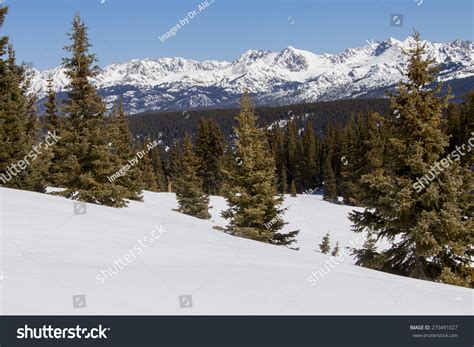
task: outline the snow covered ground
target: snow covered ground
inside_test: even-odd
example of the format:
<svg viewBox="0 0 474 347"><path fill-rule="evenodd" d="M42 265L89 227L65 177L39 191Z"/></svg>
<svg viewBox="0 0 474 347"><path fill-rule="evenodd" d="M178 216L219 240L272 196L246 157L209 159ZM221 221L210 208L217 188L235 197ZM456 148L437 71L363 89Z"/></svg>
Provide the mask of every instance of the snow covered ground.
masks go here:
<svg viewBox="0 0 474 347"><path fill-rule="evenodd" d="M87 204L86 210L67 199L43 194L0 188L1 247L0 252L0 314L140 314L238 314L372 315L396 315L400 314L435 315L472 314L472 290L391 275L355 266L347 250L336 259L315 251L325 233L330 231L332 247L338 240L342 249L352 242L355 246L363 244L362 235L351 233L347 213L353 208L326 203L318 196L301 195L296 198L287 197L286 205L292 205L286 214L287 230L301 229L298 239L299 252L228 235L212 227L226 225L219 212L225 207L224 199L217 197L211 198L213 220L204 221L172 211L177 206L174 194L145 192L145 203L133 202L125 210Z"/></svg>

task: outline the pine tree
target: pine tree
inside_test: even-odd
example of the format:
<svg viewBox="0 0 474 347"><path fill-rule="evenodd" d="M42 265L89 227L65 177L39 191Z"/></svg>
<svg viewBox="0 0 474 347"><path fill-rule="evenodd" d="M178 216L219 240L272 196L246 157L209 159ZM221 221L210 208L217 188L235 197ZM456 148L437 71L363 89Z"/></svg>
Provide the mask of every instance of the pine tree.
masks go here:
<svg viewBox="0 0 474 347"><path fill-rule="evenodd" d="M285 135L281 127L272 127L268 132L267 130L267 135L272 154L275 159L276 172L277 190L280 193L284 194L288 192L287 172L286 165L285 139Z"/></svg>
<svg viewBox="0 0 474 347"><path fill-rule="evenodd" d="M64 49L72 55L62 60L66 75L69 79L68 94L63 106L64 122L61 145L58 149L61 158L65 158L62 162L60 182L64 182L65 190L58 193L63 196L88 202L117 207L127 206L125 199L129 194L126 188L114 182L110 182L109 177L115 174L121 167L120 157L113 150L113 132L105 118L105 106L90 80L98 74L98 67L93 65L96 61L95 55L89 53L90 44L88 39L86 27L77 13L73 20L72 31L69 35L72 42Z"/></svg>
<svg viewBox="0 0 474 347"><path fill-rule="evenodd" d="M47 81L47 85L46 96L47 100L44 104L45 108L45 112L44 116L45 120L45 125L47 129L52 132L58 131L59 127L60 120L59 119L57 106L56 99L56 93L54 89L53 79L50 77Z"/></svg>
<svg viewBox="0 0 474 347"><path fill-rule="evenodd" d="M49 161L47 152L40 147L39 123L35 106L35 98L28 94L30 82L24 67L16 64L14 49L8 44L8 36L1 36L0 41L0 185L20 189L43 192L45 188L45 174ZM0 7L0 28L2 28L9 7ZM3 58L7 54L6 60Z"/></svg>
<svg viewBox="0 0 474 347"><path fill-rule="evenodd" d="M56 134L60 139L62 130L62 120L59 116L56 99L56 92L55 92L52 78L49 78L47 82L47 88L46 95L47 99L44 104L45 108L44 118L45 122L45 129L50 132ZM54 187L62 187L64 183L60 181L61 175L60 173L61 163L64 158L61 159L57 144L51 148L51 156L49 168L47 175L47 182Z"/></svg>
<svg viewBox="0 0 474 347"><path fill-rule="evenodd" d="M114 182L127 190L126 197L132 200L142 201L142 189L144 188L144 184L140 169L140 165L131 165L129 161L135 157L132 145L132 136L130 132L127 117L124 112L121 99L114 107L109 118L110 127L113 131L113 135L111 144L114 152L118 156L119 161L118 165L122 168L127 168L126 173Z"/></svg>
<svg viewBox="0 0 474 347"><path fill-rule="evenodd" d="M195 154L193 150L193 146L190 138L187 134L182 145L181 169L173 179L174 184L179 207L178 210L179 212L203 219L209 219L211 216L208 211L209 207L209 196L203 192L202 183L202 179L198 176L198 172L200 164L199 159Z"/></svg>
<svg viewBox="0 0 474 347"><path fill-rule="evenodd" d="M205 119L200 121L196 143L196 154L202 164L201 165L198 173L203 182L203 189L206 194L218 195L222 182L221 163L225 147L225 143L222 134L218 125L215 121Z"/></svg>
<svg viewBox="0 0 474 347"><path fill-rule="evenodd" d="M405 73L406 81L399 82L396 95L391 95L391 105L393 110L398 110L399 117L388 117L389 133L386 155L389 159L372 173L363 176L361 180L365 187L367 208L362 212L354 211L350 217L357 232L368 230L376 235L377 239L386 238L392 242L392 246L380 253L385 261L379 266L382 270L422 279L443 280L450 276L440 277L446 267L462 282L471 276L471 259L469 255L472 243L473 221L465 217L467 210L467 196L472 189L472 173L468 176L455 161L450 162L445 158L442 170L439 166L448 143L448 138L442 131L442 114L447 105L448 96L442 97L437 96L441 89L441 84L432 89L425 87L435 80L434 60L425 58L425 45L421 43L418 32L414 34L415 46L407 52L409 56L408 68ZM435 175L432 168L437 162L438 168ZM434 178L429 182L427 176ZM372 264L361 264L367 266Z"/></svg>
<svg viewBox="0 0 474 347"><path fill-rule="evenodd" d="M286 142L287 158L287 169L288 173L287 175L289 182L295 181L297 191L300 191L301 185L301 166L300 162L302 157L300 140L297 132L295 122L290 122L287 126Z"/></svg>
<svg viewBox="0 0 474 347"><path fill-rule="evenodd" d="M325 144L324 158L323 165L324 191L324 199L328 201L332 202L336 201L337 197L337 192L336 179L335 174L333 169L334 143L334 131L332 127L327 131L328 132Z"/></svg>
<svg viewBox="0 0 474 347"><path fill-rule="evenodd" d="M329 253L330 249L330 236L329 232L327 233L326 233L322 240L322 241L319 245L320 251L325 254Z"/></svg>
<svg viewBox="0 0 474 347"><path fill-rule="evenodd" d="M168 185L170 189L167 191L173 192L175 191L174 186L174 181L173 183L174 178L179 176L182 169L182 159L181 161L182 153L182 148L181 144L178 140L174 140L168 152L167 173Z"/></svg>
<svg viewBox="0 0 474 347"><path fill-rule="evenodd" d="M369 234L364 243L361 249L352 249L352 255L354 255L356 259L356 265L363 266L375 269L379 269L383 266L384 262L384 256L377 252L377 245L376 247L377 242L376 238Z"/></svg>
<svg viewBox="0 0 474 347"><path fill-rule="evenodd" d="M317 148L317 144L316 139L312 125L311 121L308 121L303 135L302 144L302 173L303 189L311 189L315 188L318 184L317 179L317 175L319 168L319 158Z"/></svg>
<svg viewBox="0 0 474 347"><path fill-rule="evenodd" d="M298 231L283 233L279 231L286 224L283 220L282 215L284 209L280 207L283 202L283 196L276 196L275 177L275 164L263 130L257 126L257 120L249 97L246 92L242 99L240 112L236 119L238 124L234 129L236 137L234 158L240 158L240 165L234 160L226 170L226 178L223 188L229 208L222 213L223 217L229 220L227 231L231 234L264 242L282 245L289 245L294 242L294 238Z"/></svg>
<svg viewBox="0 0 474 347"><path fill-rule="evenodd" d="M297 190L295 182L295 180L292 180L291 183L291 188L290 193L291 191L291 197L297 197Z"/></svg>
<svg viewBox="0 0 474 347"><path fill-rule="evenodd" d="M340 253L339 242L337 241L335 246L332 252L331 251L331 256L335 257L339 256Z"/></svg>
<svg viewBox="0 0 474 347"><path fill-rule="evenodd" d="M154 149L151 149L152 145L152 141L148 138L145 138L143 144L137 149L137 153L141 153L138 158L138 168L141 174L140 181L142 189L153 192L159 192L160 188L158 185L158 181L154 171L150 154Z"/></svg>
<svg viewBox="0 0 474 347"><path fill-rule="evenodd" d="M156 178L157 188L158 186L158 191L163 191L161 192L167 191L167 187L166 186L167 184L165 174L164 174L162 158L161 152L162 150L160 145L157 146L157 147L152 150L149 154L151 161L152 167Z"/></svg>

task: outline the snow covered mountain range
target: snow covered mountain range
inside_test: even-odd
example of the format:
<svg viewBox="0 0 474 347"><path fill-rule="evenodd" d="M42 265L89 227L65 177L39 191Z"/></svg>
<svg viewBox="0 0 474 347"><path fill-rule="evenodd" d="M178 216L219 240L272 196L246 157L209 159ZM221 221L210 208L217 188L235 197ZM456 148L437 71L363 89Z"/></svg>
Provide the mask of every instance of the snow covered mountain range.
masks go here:
<svg viewBox="0 0 474 347"><path fill-rule="evenodd" d="M233 107L245 88L254 95L256 103L260 105L275 105L332 100L345 98L372 97L384 96L387 89L393 87L401 77L399 69L405 67L406 58L402 52L413 45L413 39L410 37L402 41L392 38L382 42L367 41L367 46L348 49L340 54L316 54L289 46L280 52L249 50L232 62L211 60L200 62L184 58L134 59L125 63L114 63L104 67L94 81L109 108L116 99L122 96L125 108L132 113L148 110L173 110L210 107ZM426 41L427 55L436 60L440 69L438 79L442 81L450 81L455 95L460 96L474 86L474 47L472 42L456 40L450 43L438 43ZM68 81L61 66L50 70L40 71L33 69L32 89L42 98L45 94L47 79L52 76L57 91L64 92Z"/></svg>

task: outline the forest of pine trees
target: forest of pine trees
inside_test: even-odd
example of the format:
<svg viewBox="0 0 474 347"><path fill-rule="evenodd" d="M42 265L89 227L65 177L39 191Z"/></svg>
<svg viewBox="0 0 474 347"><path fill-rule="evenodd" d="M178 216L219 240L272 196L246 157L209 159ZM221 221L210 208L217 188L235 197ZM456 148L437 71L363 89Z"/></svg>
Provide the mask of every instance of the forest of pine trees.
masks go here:
<svg viewBox="0 0 474 347"><path fill-rule="evenodd" d="M61 188L54 193L76 200L115 207L125 207L129 199L141 201L144 190L176 192L179 212L204 219L209 219L209 195L225 196L229 208L221 214L228 220L227 233L277 245L292 245L298 231L283 233L284 219L283 194L295 195L309 190L321 193L328 202L364 207L365 211L351 213L355 231L370 233L362 249L353 250L359 265L407 276L466 286L473 286L471 267L474 205L470 195L473 190L473 151L468 152L443 170L420 193L412 187L429 171L431 166L468 143L474 133L474 91L467 95L461 104L449 103L449 95L440 96L441 85L432 90L426 88L436 77L434 62L425 58L419 35L415 34L415 45L407 54L408 65L404 78L390 96L390 110L377 101L371 112L362 111L367 104L361 101L344 104L345 117L341 117L340 104L332 103L325 111L335 109L334 117L323 117L307 112L306 105L294 106L305 116L283 122L268 122L272 109L266 107L263 121L257 114L247 93L242 98L240 111L227 109L226 114L238 114L223 130L214 117L199 117L194 135L177 136L164 142L160 134L140 133L130 131L131 123L119 100L112 110L108 110L91 81L98 71L85 25L78 14L73 20L63 65L70 82L66 97L59 102L50 80L43 114L39 114L35 97L28 94L29 79L25 68L17 64L13 48L6 36L0 38L0 184L6 187L42 192L49 186ZM33 151L51 132L61 140L42 151ZM392 241L392 248L377 253L376 244L382 237ZM9 7L0 7L0 29L4 22ZM26 160L24 169L13 171L11 164ZM130 161L143 152L136 164ZM174 129L174 134L182 133L184 129ZM360 104L358 108L345 107Z"/></svg>

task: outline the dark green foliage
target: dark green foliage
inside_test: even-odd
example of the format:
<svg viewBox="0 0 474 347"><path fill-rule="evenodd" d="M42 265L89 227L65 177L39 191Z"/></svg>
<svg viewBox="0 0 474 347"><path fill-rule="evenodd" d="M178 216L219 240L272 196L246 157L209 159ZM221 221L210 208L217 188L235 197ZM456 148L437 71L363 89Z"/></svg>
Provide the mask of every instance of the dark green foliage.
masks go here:
<svg viewBox="0 0 474 347"><path fill-rule="evenodd" d="M158 145L157 147L150 151L149 155L151 160L151 163L156 180L158 191L159 191L163 192L167 190L167 181L164 173L162 157L162 151L161 146Z"/></svg>
<svg viewBox="0 0 474 347"><path fill-rule="evenodd" d="M200 165L199 158L195 155L190 137L186 136L184 140L181 152L179 170L174 173L173 180L179 207L178 210L179 212L203 219L209 219L211 216L208 211L209 207L209 196L203 192L202 183L202 179L198 176L198 172Z"/></svg>
<svg viewBox="0 0 474 347"><path fill-rule="evenodd" d="M294 242L295 231L284 234L280 232L285 223L282 218L283 209L280 207L284 197L276 195L275 179L275 164L263 129L257 127L255 114L249 96L245 94L241 103L241 110L237 118L238 125L235 129L236 140L233 154L234 158L225 169L226 178L223 188L229 208L222 213L223 217L229 220L227 231L231 234L273 244L289 245Z"/></svg>
<svg viewBox="0 0 474 347"><path fill-rule="evenodd" d="M332 252L331 251L331 256L336 257L340 254L339 242L337 241L335 246Z"/></svg>
<svg viewBox="0 0 474 347"><path fill-rule="evenodd" d="M334 155L334 144L335 140L334 129L335 128L331 127L328 132L325 144L324 157L323 168L324 190L324 199L328 201L332 202L336 201L337 197L337 193L336 178L333 167Z"/></svg>
<svg viewBox="0 0 474 347"><path fill-rule="evenodd" d="M368 235L368 236L363 245L362 249L352 249L352 255L354 255L356 259L356 265L363 266L375 269L377 269L383 266L383 255L377 252L377 245L376 247L377 240L372 235Z"/></svg>
<svg viewBox="0 0 474 347"><path fill-rule="evenodd" d="M16 65L15 54L11 45L7 46L9 38L3 35L0 39L0 185L20 189L43 192L45 188L45 178L49 163L49 152L38 143L41 139L39 131L39 124L36 112L34 97L28 95L28 91L30 82L24 67ZM8 7L0 7L0 27L3 26Z"/></svg>
<svg viewBox="0 0 474 347"><path fill-rule="evenodd" d="M318 173L320 164L319 159L318 146L314 131L312 125L311 121L308 121L303 135L302 142L302 157L301 159L302 163L301 168L302 168L301 172L303 189L313 189L317 185L319 185L319 177Z"/></svg>
<svg viewBox="0 0 474 347"><path fill-rule="evenodd" d="M220 169L225 147L225 142L219 127L217 123L214 120L204 119L199 122L199 128L196 143L196 154L201 164L198 173L203 182L203 189L206 194L217 195L219 192L222 181L222 174Z"/></svg>
<svg viewBox="0 0 474 347"><path fill-rule="evenodd" d="M291 188L290 192L292 197L297 197L297 190L295 182L295 180L292 180L291 183Z"/></svg>
<svg viewBox="0 0 474 347"><path fill-rule="evenodd" d="M319 245L320 251L325 254L329 253L330 249L330 236L329 232L327 233L326 233L322 240L322 241Z"/></svg>
<svg viewBox="0 0 474 347"><path fill-rule="evenodd" d="M471 274L471 261L470 256L474 226L471 219L467 218L468 208L467 196L472 189L472 174L460 166L456 161L449 162L430 181L426 178L435 163L442 160L448 143L448 137L442 132L442 112L446 108L448 96L438 97L441 85L431 90L424 87L434 81L435 73L432 60L424 59L424 46L419 39L419 35L415 33L415 46L408 51L409 59L406 73L407 81L402 81L398 84L397 93L391 96L392 110L398 110L399 117L386 117L388 136L385 155L388 159L371 173L362 176L361 182L364 188L364 203L367 208L362 212L353 211L350 218L354 223L355 231L362 232L368 230L376 235L377 239L386 238L392 242L392 247L380 253L384 261L376 264L378 269L421 279L442 280L449 278L446 268L461 282L466 281ZM374 264L361 263L366 267Z"/></svg>
<svg viewBox="0 0 474 347"><path fill-rule="evenodd" d="M131 196L128 189L118 184L118 180L113 182L109 181L109 177L115 174L123 164L113 147L113 129L105 118L105 106L89 79L98 73L98 67L93 65L96 61L95 55L88 53L90 46L85 25L77 14L73 21L72 33L70 34L71 44L65 47L66 51L71 53L70 57L63 59L63 65L70 82L68 86L68 95L64 103L62 111L64 115L64 127L61 132L61 144L58 148L58 153L62 163L59 180L64 184L65 190L57 194L83 201L117 207L122 207L126 205L125 197Z"/></svg>
<svg viewBox="0 0 474 347"><path fill-rule="evenodd" d="M126 196L128 199L141 201L142 199L141 191L145 188L139 165L131 165L130 162L135 156L132 146L132 138L129 130L127 117L123 110L122 103L118 102L113 109L111 114L108 119L109 127L113 133L111 140L111 146L113 149L114 154L118 155L118 161L120 168L126 167L127 169L126 173L115 181L115 183L127 189L127 194Z"/></svg>
<svg viewBox="0 0 474 347"><path fill-rule="evenodd" d="M286 157L287 177L289 182L294 182L298 191L300 191L302 185L301 174L302 176L301 167L302 151L300 138L298 135L295 123L294 122L290 122L287 127L286 140Z"/></svg>
<svg viewBox="0 0 474 347"><path fill-rule="evenodd" d="M145 139L142 145L137 149L137 153L141 153L138 157L138 168L140 172L141 185L142 189L154 192L159 192L160 188L158 184L158 180L155 173L152 163L151 154L153 151L157 150L151 140Z"/></svg>

